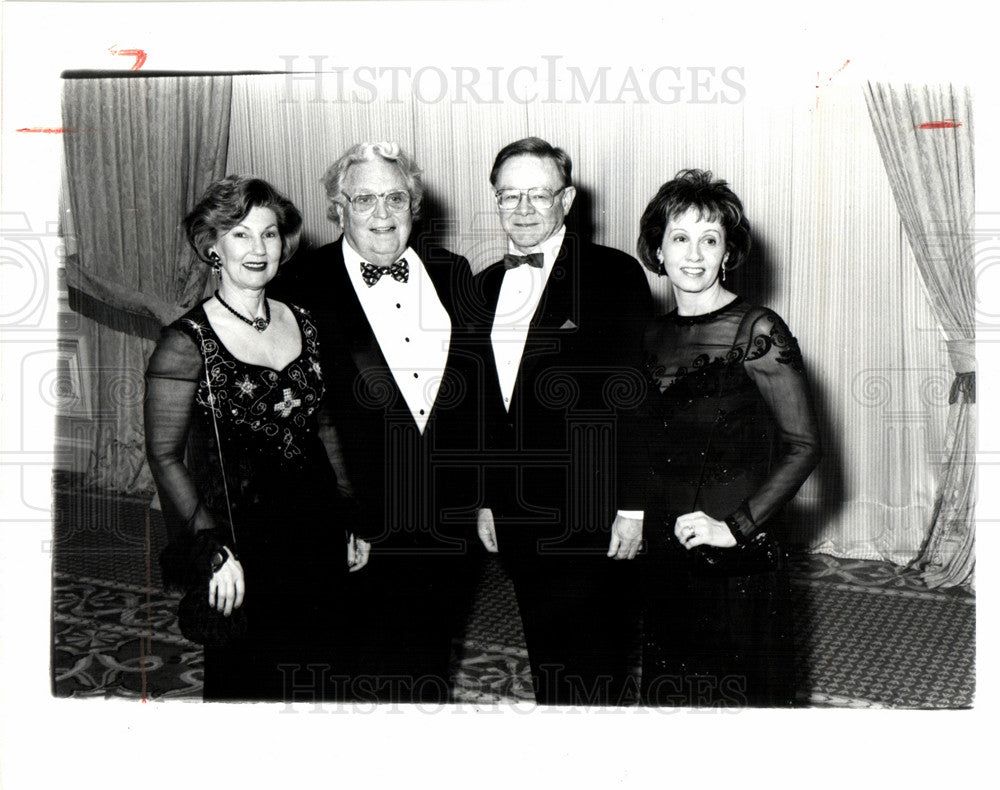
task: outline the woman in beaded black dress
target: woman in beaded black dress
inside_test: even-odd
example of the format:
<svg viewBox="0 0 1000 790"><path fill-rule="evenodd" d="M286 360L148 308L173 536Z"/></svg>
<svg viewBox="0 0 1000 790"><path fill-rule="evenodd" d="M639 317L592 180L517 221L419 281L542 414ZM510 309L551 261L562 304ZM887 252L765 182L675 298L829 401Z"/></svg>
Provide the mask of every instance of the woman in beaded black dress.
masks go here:
<svg viewBox="0 0 1000 790"><path fill-rule="evenodd" d="M750 247L750 230L740 200L723 181L713 181L709 172L687 169L661 187L642 215L638 251L645 266L670 280L677 309L650 322L643 341L649 389L629 432L634 464L625 478L642 492L646 554L642 557L645 604L642 688L644 704L705 706L792 705L794 672L790 627L788 589L781 548L767 532L782 505L795 494L820 459L817 423L798 345L781 318L768 308L752 305L725 287L726 274L745 260Z"/></svg>
<svg viewBox="0 0 1000 790"><path fill-rule="evenodd" d="M366 563L368 544L347 534L334 472L318 434L316 411L324 392L315 325L306 310L266 298L265 288L297 246L303 219L294 205L263 180L232 175L211 185L184 223L187 235L199 258L212 267L218 278L216 293L163 330L146 371L145 423L147 454L173 538L163 560L165 582L189 586L192 579L205 580L204 593L215 608L229 617L242 607L247 620L245 635L222 647L205 646L204 691L205 699L286 700L320 699L335 692L306 665L326 664L334 675L340 668L344 574Z"/></svg>

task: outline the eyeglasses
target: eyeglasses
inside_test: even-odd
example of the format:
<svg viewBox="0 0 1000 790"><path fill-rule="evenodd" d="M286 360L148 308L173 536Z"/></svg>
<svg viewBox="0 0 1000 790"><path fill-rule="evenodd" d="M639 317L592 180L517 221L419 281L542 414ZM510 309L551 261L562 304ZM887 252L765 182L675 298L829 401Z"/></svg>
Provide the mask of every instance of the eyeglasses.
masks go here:
<svg viewBox="0 0 1000 790"><path fill-rule="evenodd" d="M380 194L364 193L351 196L344 192L341 192L358 214L365 214L373 211L376 207L379 200L383 200L388 210L394 212L402 212L408 210L411 204L411 196L407 191L397 190Z"/></svg>
<svg viewBox="0 0 1000 790"><path fill-rule="evenodd" d="M499 207L504 210L515 210L520 204L522 196L526 196L529 202L535 209L544 210L552 207L556 196L569 187L564 187L554 192L547 188L532 188L527 190L509 189L501 189L494 192Z"/></svg>

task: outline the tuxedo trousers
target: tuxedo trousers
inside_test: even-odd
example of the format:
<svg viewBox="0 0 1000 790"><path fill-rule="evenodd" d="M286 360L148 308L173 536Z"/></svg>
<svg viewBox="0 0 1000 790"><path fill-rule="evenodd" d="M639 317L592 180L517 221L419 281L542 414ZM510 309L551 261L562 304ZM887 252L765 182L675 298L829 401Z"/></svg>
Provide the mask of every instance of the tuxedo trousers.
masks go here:
<svg viewBox="0 0 1000 790"><path fill-rule="evenodd" d="M474 564L465 553L445 553L424 549L379 548L374 546L368 567L349 575L347 583L351 622L348 633L354 665L348 697L358 702L401 703L445 703L451 700L452 642L461 633L474 590Z"/></svg>
<svg viewBox="0 0 1000 790"><path fill-rule="evenodd" d="M633 562L608 559L601 550L545 549L519 531L498 534L501 556L514 585L525 634L536 700L542 705L615 706L635 703L638 696L638 683L631 670L638 657L638 631L637 572Z"/></svg>

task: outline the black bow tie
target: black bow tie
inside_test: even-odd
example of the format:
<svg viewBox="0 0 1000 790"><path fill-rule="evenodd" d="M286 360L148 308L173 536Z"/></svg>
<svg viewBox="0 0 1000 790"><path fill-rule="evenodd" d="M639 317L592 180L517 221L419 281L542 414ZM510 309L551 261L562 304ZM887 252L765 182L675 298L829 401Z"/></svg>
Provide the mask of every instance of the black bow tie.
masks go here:
<svg viewBox="0 0 1000 790"><path fill-rule="evenodd" d="M401 258L390 266L378 266L362 261L361 266L362 277L367 286L371 287L377 283L383 275L388 274L398 281L404 283L408 281L408 264L405 258Z"/></svg>
<svg viewBox="0 0 1000 790"><path fill-rule="evenodd" d="M543 268L543 254L539 252L522 255L518 255L511 253L505 254L503 260L506 269L512 269L524 264L537 268Z"/></svg>

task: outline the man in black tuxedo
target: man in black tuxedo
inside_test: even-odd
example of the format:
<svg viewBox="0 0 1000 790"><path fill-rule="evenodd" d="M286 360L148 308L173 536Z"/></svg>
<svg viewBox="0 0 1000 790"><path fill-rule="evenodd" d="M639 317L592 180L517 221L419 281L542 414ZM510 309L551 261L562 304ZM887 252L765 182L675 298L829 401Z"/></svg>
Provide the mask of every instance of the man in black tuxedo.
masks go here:
<svg viewBox="0 0 1000 790"><path fill-rule="evenodd" d="M616 561L634 559L641 541L642 513L616 510L627 505L628 485L618 486L618 421L623 410L636 406L643 387L638 368L642 329L652 310L649 287L639 262L620 251L587 243L563 224L576 196L568 154L537 137L508 144L497 156L490 177L497 201L500 222L509 240L509 254L476 276L476 287L489 317L479 333L488 373L483 394L487 415L486 505L478 512L478 533L487 551L499 552L513 578L526 637L537 701L543 704L621 704L634 698L628 675L628 656L635 640L634 563Z"/></svg>
<svg viewBox="0 0 1000 790"><path fill-rule="evenodd" d="M364 143L353 147L332 165L322 179L330 204L327 216L344 230L341 240L318 249L282 275L282 294L312 311L317 323L326 394L322 420L335 428L340 463L356 507L352 524L338 525L357 536L348 557L360 567L373 555L365 570L349 577L354 629L345 636L357 649L357 669L347 696L357 700L404 702L447 702L449 689L449 652L456 621L469 597L464 587L466 547L457 514L465 508L470 529L476 502L475 471L453 460L477 441L479 397L466 370L461 338L470 321L466 310L472 274L467 260L437 246L410 239L422 198L420 171L396 143Z"/></svg>

